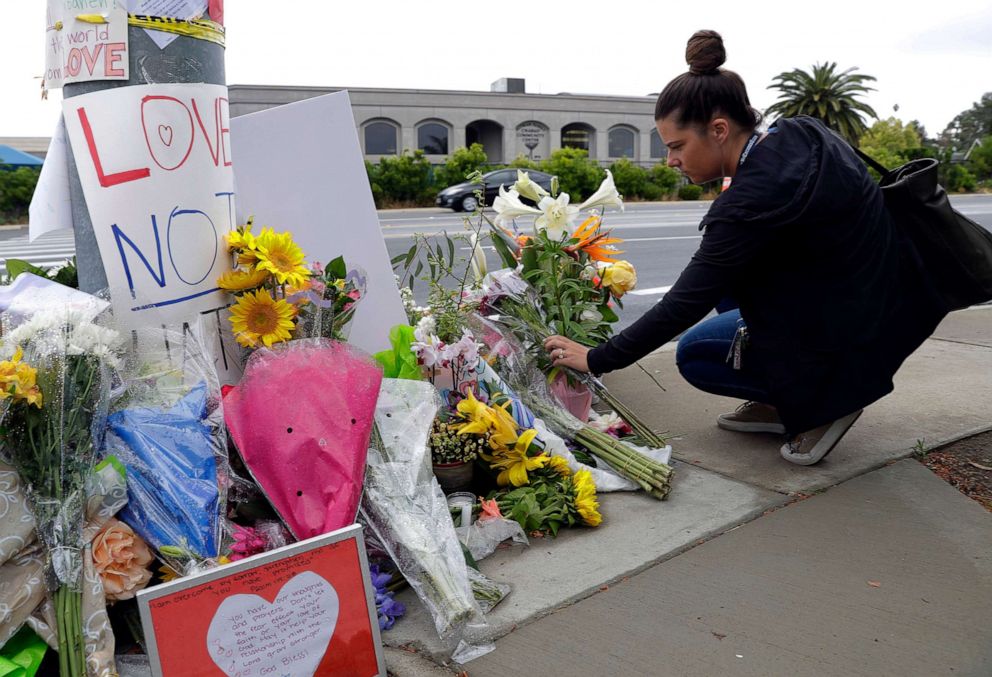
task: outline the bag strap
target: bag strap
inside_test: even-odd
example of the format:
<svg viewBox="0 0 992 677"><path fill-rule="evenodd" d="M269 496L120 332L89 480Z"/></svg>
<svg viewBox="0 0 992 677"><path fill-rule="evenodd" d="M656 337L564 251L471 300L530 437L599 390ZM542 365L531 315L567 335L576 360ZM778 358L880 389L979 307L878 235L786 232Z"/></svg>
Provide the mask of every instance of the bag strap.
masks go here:
<svg viewBox="0 0 992 677"><path fill-rule="evenodd" d="M851 147L858 156L870 167L876 170L881 176L885 176L889 171L887 168L863 152L858 148L852 145Z"/></svg>

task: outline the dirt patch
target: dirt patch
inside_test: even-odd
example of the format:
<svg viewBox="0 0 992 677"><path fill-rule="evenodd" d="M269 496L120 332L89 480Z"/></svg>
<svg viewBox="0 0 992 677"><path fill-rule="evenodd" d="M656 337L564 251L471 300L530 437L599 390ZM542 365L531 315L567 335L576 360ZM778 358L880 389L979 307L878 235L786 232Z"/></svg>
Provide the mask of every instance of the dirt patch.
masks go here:
<svg viewBox="0 0 992 677"><path fill-rule="evenodd" d="M988 432L960 441L925 455L920 460L935 473L963 493L981 504L992 513L992 432Z"/></svg>

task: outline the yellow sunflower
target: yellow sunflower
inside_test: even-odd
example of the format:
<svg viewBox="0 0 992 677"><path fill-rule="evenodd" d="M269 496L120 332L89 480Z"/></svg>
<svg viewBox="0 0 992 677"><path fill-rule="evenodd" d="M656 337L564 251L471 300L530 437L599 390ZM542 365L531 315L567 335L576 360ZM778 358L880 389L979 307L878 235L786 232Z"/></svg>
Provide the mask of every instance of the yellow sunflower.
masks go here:
<svg viewBox="0 0 992 677"><path fill-rule="evenodd" d="M270 274L264 270L254 270L248 271L241 269L236 269L224 273L218 280L217 284L222 289L233 292L243 291L259 287L268 279Z"/></svg>
<svg viewBox="0 0 992 677"><path fill-rule="evenodd" d="M261 341L268 348L274 343L289 340L295 326L294 319L296 312L295 308L283 299L274 299L267 290L261 289L254 292L250 291L239 297L232 309L230 320L234 334L239 344L248 347L257 347Z"/></svg>
<svg viewBox="0 0 992 677"><path fill-rule="evenodd" d="M589 526L598 526L602 521L602 517L598 510L599 506L596 496L596 488L590 472L586 470L579 470L573 478L574 505L584 523Z"/></svg>
<svg viewBox="0 0 992 677"><path fill-rule="evenodd" d="M572 474L567 460L559 456L550 456L546 466L558 475L566 477Z"/></svg>
<svg viewBox="0 0 992 677"><path fill-rule="evenodd" d="M258 247L257 256L258 260L257 268L271 272L280 284L289 284L298 288L312 273L306 266L303 253L299 246L293 241L290 233L275 233L265 228L257 239Z"/></svg>

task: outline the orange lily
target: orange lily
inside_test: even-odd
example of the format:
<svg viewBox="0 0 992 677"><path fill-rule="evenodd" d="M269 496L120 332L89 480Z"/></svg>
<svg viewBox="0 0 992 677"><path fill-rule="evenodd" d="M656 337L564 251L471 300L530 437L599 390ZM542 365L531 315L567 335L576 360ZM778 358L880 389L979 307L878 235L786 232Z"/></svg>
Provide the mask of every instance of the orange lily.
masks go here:
<svg viewBox="0 0 992 677"><path fill-rule="evenodd" d="M611 230L600 234L599 229L601 219L596 216L589 216L575 231L570 238L579 240L576 244L565 247L565 251L571 254L582 250L594 261L612 263L617 261L615 255L623 253L623 250L616 250L607 246L622 242L622 238L613 238L609 237Z"/></svg>

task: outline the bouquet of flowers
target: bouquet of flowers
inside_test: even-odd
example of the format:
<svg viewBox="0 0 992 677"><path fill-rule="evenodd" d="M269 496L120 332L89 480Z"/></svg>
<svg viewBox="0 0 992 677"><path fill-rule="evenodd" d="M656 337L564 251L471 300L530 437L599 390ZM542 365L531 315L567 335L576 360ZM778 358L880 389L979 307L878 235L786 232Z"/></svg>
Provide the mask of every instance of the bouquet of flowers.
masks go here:
<svg viewBox="0 0 992 677"><path fill-rule="evenodd" d="M533 286L545 311L547 324L553 332L590 346L603 342L611 336L613 324L619 319L611 307L614 302L622 308L622 296L636 285L636 272L630 263L616 258L621 252L614 245L623 241L602 230L603 213L608 205L623 208L622 199L617 192L610 171L595 194L579 206L570 205L568 193L548 194L522 171L518 171L518 181L508 190L502 188L493 205L497 215L492 225L493 242L505 266L512 269L520 265L523 278ZM534 216L532 235L522 235L517 231L516 218ZM600 214L591 214L576 227L575 222L581 212L600 207ZM538 203L537 209L521 202L521 195Z"/></svg>
<svg viewBox="0 0 992 677"><path fill-rule="evenodd" d="M0 437L9 462L15 467L26 487L41 537L48 550L46 578L55 600L61 674L74 676L86 674L82 616L83 528L86 481L92 470L104 425L109 397L110 368L118 362L120 339L116 331L99 325L85 314L66 308L41 310L5 334L2 346L4 361L0 362L0 408L3 426Z"/></svg>
<svg viewBox="0 0 992 677"><path fill-rule="evenodd" d="M302 251L288 232L279 233L268 227L264 228L256 235L252 233L252 219L247 224L227 234L228 251L237 258L235 268L218 278L217 286L237 296L229 319L237 342L247 348L268 347L295 338L320 338L347 339L345 329L353 316L356 304L364 296L366 282L363 272L356 270L349 271L342 256L323 266L318 262L307 265Z"/></svg>

